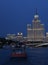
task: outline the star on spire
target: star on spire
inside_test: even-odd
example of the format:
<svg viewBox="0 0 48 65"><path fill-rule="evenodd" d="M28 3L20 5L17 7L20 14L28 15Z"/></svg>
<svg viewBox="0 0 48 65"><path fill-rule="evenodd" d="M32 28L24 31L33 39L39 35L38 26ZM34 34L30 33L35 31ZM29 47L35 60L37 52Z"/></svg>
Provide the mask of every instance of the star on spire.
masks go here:
<svg viewBox="0 0 48 65"><path fill-rule="evenodd" d="M39 17L38 12L36 7L35 16L34 14L34 19L38 19Z"/></svg>

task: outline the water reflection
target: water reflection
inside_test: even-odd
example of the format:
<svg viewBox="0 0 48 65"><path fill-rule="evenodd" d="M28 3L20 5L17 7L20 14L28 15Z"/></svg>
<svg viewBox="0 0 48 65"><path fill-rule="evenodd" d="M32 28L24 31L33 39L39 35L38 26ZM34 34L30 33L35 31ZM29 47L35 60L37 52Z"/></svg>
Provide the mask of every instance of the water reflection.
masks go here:
<svg viewBox="0 0 48 65"><path fill-rule="evenodd" d="M0 50L0 65L3 65L1 64L6 65L48 65L48 48L26 48L27 55L27 59L19 59L11 60L10 57L10 53L13 51L10 49L3 49L5 50L1 49Z"/></svg>

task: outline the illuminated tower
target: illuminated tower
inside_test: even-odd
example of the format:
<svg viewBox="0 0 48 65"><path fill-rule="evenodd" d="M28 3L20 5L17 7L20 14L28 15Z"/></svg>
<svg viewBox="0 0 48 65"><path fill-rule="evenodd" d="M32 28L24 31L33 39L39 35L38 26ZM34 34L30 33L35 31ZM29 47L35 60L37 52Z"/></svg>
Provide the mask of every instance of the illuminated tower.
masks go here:
<svg viewBox="0 0 48 65"><path fill-rule="evenodd" d="M35 13L34 18L32 22L32 37L33 41L43 41L44 37L44 24L41 24L40 22L38 13L36 11L36 15Z"/></svg>
<svg viewBox="0 0 48 65"><path fill-rule="evenodd" d="M34 19L32 21L32 28L29 24L27 28L28 32L27 30L27 36L29 42L29 40L32 41L43 41L44 39L45 34L44 33L44 24L41 24L39 19L39 15L38 14L36 9L36 14L34 15Z"/></svg>

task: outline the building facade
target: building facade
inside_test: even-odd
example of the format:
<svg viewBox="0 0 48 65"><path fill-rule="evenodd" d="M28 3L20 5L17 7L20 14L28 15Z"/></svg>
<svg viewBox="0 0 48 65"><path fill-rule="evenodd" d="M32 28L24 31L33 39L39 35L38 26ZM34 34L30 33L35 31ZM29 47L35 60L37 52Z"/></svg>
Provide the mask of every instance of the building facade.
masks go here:
<svg viewBox="0 0 48 65"><path fill-rule="evenodd" d="M23 33L19 32L19 33L16 34L18 35L14 34L7 34L7 37L6 35L5 39L10 40L17 41L21 41L21 42L27 39L25 38L27 37L23 37Z"/></svg>
<svg viewBox="0 0 48 65"><path fill-rule="evenodd" d="M39 19L39 15L37 13L34 17L34 19L32 21L32 26L31 24L27 24L27 41L44 41L45 34L44 31L45 31L44 28L44 24L41 24Z"/></svg>
<svg viewBox="0 0 48 65"><path fill-rule="evenodd" d="M16 34L7 34L7 37L6 35L5 39L12 40L16 40Z"/></svg>

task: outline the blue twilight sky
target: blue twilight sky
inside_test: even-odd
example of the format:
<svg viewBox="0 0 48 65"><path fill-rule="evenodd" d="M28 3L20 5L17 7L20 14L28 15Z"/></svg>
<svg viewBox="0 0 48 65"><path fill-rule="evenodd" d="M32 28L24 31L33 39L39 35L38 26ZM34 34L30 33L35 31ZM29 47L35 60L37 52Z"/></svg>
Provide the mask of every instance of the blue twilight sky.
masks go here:
<svg viewBox="0 0 48 65"><path fill-rule="evenodd" d="M0 0L0 36L4 36L9 33L13 33L17 34L17 32L23 32L25 36L27 32L26 30L26 26L28 23L32 24L32 20L35 13L35 10L37 7L40 18L42 24L43 23L47 33L48 29L48 0Z"/></svg>

